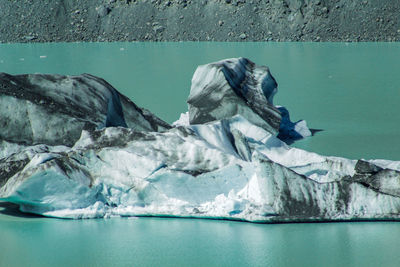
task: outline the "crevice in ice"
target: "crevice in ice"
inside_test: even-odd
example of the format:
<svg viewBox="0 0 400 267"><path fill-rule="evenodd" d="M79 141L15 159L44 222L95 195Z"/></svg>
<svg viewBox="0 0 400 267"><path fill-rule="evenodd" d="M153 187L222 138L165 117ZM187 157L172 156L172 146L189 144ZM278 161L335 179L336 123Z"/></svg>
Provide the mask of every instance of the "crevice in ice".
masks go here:
<svg viewBox="0 0 400 267"><path fill-rule="evenodd" d="M125 121L123 112L122 107L118 93L115 90L111 89L111 97L108 101L108 108L105 126L108 127L115 127L119 126L123 127L127 127L127 125Z"/></svg>

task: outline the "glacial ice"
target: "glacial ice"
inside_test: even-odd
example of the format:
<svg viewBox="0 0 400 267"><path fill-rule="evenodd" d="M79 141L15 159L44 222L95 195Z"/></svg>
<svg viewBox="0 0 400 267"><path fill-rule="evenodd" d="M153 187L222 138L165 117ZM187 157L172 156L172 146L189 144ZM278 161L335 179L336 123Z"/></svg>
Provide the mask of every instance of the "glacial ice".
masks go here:
<svg viewBox="0 0 400 267"><path fill-rule="evenodd" d="M278 132L281 118L280 113L272 104L272 100L273 96L276 92L277 85L268 68L263 66L258 66L249 60L244 58L233 58L210 64L199 66L196 70L192 79L192 84L189 97L187 101L189 108L189 120L191 124L202 124L240 114L252 123L265 129L273 134Z"/></svg>
<svg viewBox="0 0 400 267"><path fill-rule="evenodd" d="M36 144L59 145L66 145L71 146L78 140L82 130L99 129L104 127L119 126L134 128L138 130L156 131L170 128L170 126L144 109L139 108L131 101L120 93L104 80L89 74L73 76L34 74L22 75L11 75L0 72L0 124L3 128L0 132L0 139L9 142L31 145Z"/></svg>
<svg viewBox="0 0 400 267"><path fill-rule="evenodd" d="M277 222L386 219L398 220L400 216L400 162L377 160L366 161L324 156L293 147L284 142L298 134L303 138L312 135L304 121L292 123L283 109L272 105L277 84L267 68L257 66L249 60L240 58L221 61L198 67L194 76L189 101L189 110L170 126L147 111L139 108L101 79L93 76L38 76L33 78L42 79L40 83L25 82L30 76L0 75L0 103L12 102L18 111L25 111L27 105L42 112L43 117L35 116L29 127L24 124L22 113L4 113L18 122L4 125L7 129L1 131L0 156L0 199L20 205L21 211L62 218L92 218L118 216L165 216L240 220L254 222ZM61 116L68 118L63 129L72 128L81 135L64 143L63 131L35 131L35 125L53 124L58 127ZM75 106L87 111L95 103L90 119L83 113L77 115L63 98L78 90L79 99L74 102ZM64 113L51 114L51 101L63 105ZM75 121L88 121L96 127L76 127ZM100 125L108 119L117 125ZM18 94L15 87L9 88L12 83L18 84ZM40 103L40 99L45 99L47 103ZM18 95L25 92L29 97ZM73 87L64 84L74 83Z"/></svg>

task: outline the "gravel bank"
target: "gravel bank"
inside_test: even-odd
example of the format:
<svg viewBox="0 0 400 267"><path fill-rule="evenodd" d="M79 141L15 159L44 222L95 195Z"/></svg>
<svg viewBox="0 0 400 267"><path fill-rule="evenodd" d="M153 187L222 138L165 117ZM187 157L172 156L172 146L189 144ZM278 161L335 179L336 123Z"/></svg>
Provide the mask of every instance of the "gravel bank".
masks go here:
<svg viewBox="0 0 400 267"><path fill-rule="evenodd" d="M400 41L400 0L371 0L367 1L355 0L89 0L0 0L0 42L55 42L96 41Z"/></svg>

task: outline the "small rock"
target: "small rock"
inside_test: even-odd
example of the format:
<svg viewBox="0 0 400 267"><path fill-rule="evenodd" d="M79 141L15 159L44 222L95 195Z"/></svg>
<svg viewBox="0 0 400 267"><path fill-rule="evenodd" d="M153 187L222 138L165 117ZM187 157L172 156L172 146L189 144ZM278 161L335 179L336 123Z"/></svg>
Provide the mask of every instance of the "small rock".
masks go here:
<svg viewBox="0 0 400 267"><path fill-rule="evenodd" d="M244 33L243 33L239 35L239 38L244 39L248 38L246 37L248 36Z"/></svg>
<svg viewBox="0 0 400 267"><path fill-rule="evenodd" d="M97 6L96 10L99 17L104 17L109 14L111 10L108 6L103 5L98 7Z"/></svg>
<svg viewBox="0 0 400 267"><path fill-rule="evenodd" d="M160 25L157 25L153 27L153 30L156 34L161 33L164 29L164 27Z"/></svg>
<svg viewBox="0 0 400 267"><path fill-rule="evenodd" d="M225 23L224 22L220 20L219 22L218 20L218 25L221 26Z"/></svg>
<svg viewBox="0 0 400 267"><path fill-rule="evenodd" d="M37 39L37 37L36 36L32 36L28 35L29 36L26 36L23 38L29 41Z"/></svg>

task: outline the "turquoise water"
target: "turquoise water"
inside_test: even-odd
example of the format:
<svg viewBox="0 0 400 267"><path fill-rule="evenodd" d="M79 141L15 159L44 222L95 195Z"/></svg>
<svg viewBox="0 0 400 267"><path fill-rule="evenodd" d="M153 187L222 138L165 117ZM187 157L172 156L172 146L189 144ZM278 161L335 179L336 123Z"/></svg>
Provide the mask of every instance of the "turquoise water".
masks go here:
<svg viewBox="0 0 400 267"><path fill-rule="evenodd" d="M77 221L39 218L22 218L0 215L0 266L292 266L400 266L400 255L398 251L400 244L400 227L398 223L370 222L348 223L293 224L278 224L268 225L223 221L149 218L119 218Z"/></svg>
<svg viewBox="0 0 400 267"><path fill-rule="evenodd" d="M0 45L0 71L13 74L38 72L43 73L78 74L86 72L102 77L140 106L146 107L168 122L172 122L187 110L186 99L189 93L192 74L198 65L230 57L245 56L260 64L269 66L280 87L274 103L286 106L291 112L292 120L306 119L310 127L325 129L312 138L297 142L296 146L327 155L343 156L353 158L380 158L400 160L400 115L398 106L400 102L400 43L360 43L356 44L334 43L306 43L302 44L284 43L113 43L109 44L89 43L71 44L32 44ZM358 223L291 224L266 225L221 221L147 218L133 219L122 218L76 221L17 216L0 208L0 266L252 266L400 266L399 245L400 227L399 223L368 222Z"/></svg>

